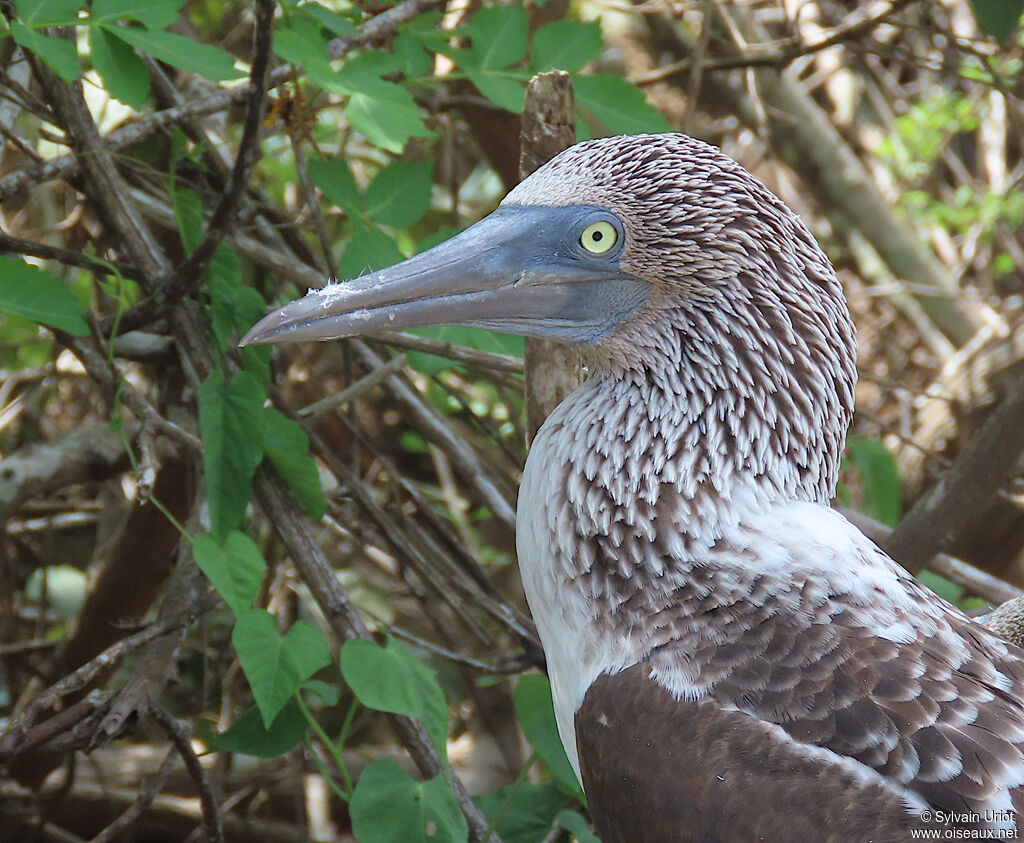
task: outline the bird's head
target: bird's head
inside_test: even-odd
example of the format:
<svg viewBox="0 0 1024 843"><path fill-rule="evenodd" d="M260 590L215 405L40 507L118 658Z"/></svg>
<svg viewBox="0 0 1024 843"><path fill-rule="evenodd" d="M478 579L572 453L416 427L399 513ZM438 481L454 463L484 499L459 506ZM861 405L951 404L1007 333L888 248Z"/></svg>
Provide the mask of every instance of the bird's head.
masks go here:
<svg viewBox="0 0 1024 843"><path fill-rule="evenodd" d="M578 347L593 366L637 370L659 363L680 368L699 361L708 369L742 378L765 376L770 392L787 388L790 379L828 382L833 413L848 422L854 374L854 335L842 293L832 267L800 220L745 169L713 147L680 134L603 138L576 145L550 161L510 192L495 212L443 244L384 270L317 290L267 316L246 335L242 344L328 339L424 325L466 325L557 341Z"/></svg>

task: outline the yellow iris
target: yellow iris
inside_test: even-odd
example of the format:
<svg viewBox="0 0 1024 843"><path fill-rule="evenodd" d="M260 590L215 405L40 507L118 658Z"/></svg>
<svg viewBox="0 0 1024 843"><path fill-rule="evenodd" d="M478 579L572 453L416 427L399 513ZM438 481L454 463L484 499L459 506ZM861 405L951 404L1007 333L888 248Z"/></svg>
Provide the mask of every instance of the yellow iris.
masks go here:
<svg viewBox="0 0 1024 843"><path fill-rule="evenodd" d="M611 223L602 220L589 224L582 233L579 239L580 245L589 252L593 254L602 254L607 252L617 243L618 233L616 229Z"/></svg>

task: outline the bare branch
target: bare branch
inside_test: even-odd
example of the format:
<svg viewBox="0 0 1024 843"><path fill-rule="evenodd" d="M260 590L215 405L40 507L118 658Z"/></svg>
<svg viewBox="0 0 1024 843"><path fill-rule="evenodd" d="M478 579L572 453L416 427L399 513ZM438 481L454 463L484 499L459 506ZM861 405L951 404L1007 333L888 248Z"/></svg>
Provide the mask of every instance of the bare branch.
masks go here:
<svg viewBox="0 0 1024 843"><path fill-rule="evenodd" d="M261 153L259 143L267 86L267 80L273 30L274 0L257 0L256 7L253 57L246 101L246 113L243 130L231 175L219 202L208 224L205 238L178 269L173 279L161 293L162 303L166 306L174 303L190 291L201 277L227 232L253 168Z"/></svg>
<svg viewBox="0 0 1024 843"><path fill-rule="evenodd" d="M948 548L963 528L975 518L990 496L1001 487L1024 450L1024 373L1015 379L1003 400L933 488L919 499L912 509L902 520L884 546L889 554L912 572L918 572L934 554Z"/></svg>

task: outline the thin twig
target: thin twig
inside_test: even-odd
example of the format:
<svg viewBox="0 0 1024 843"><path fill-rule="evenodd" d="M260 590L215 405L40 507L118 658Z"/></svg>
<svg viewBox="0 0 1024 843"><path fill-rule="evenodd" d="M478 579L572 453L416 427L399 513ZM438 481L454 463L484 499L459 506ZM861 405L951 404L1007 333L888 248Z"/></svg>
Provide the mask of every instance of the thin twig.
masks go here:
<svg viewBox="0 0 1024 843"><path fill-rule="evenodd" d="M50 709L61 699L84 688L99 674L119 665L123 659L148 643L189 625L219 602L219 598L211 595L195 602L186 613L162 622L155 623L113 644L98 655L42 692L10 726L0 739L0 762L6 761L22 750L24 739L30 728L41 713ZM88 704L94 709L96 700Z"/></svg>
<svg viewBox="0 0 1024 843"><path fill-rule="evenodd" d="M298 410L295 415L300 418L314 418L328 411L339 408L353 401L403 368L408 362L406 354L402 353L383 364L341 391L326 397Z"/></svg>
<svg viewBox="0 0 1024 843"><path fill-rule="evenodd" d="M982 427L959 454L951 467L928 493L921 497L884 544L886 551L911 572L915 573L923 568L931 557L949 547L966 525L975 519L991 497L1003 484L1024 451L1024 373L1010 385L1004 399L989 416Z"/></svg>
<svg viewBox="0 0 1024 843"><path fill-rule="evenodd" d="M203 822L208 841L215 843L224 843L224 832L222 819L218 803L212 792L206 772L191 745L191 730L160 706L154 704L150 710L151 717L165 730L181 757L197 789L202 807Z"/></svg>
<svg viewBox="0 0 1024 843"><path fill-rule="evenodd" d="M490 374L499 373L523 375L524 365L522 358L499 353L480 350L465 346L399 331L380 331L374 333L373 338L394 346L432 354L450 359L463 364L470 368Z"/></svg>
<svg viewBox="0 0 1024 843"><path fill-rule="evenodd" d="M300 505L292 493L275 473L265 467L257 471L253 490L260 506L281 537L299 571L335 633L343 640L371 637L337 576L310 533ZM451 789L469 824L471 840L483 841L489 823L469 796L463 784L447 764L442 762L421 722L407 717L389 714L389 720L423 776L432 778L440 773ZM488 840L492 843L501 843L497 835L491 834Z"/></svg>
<svg viewBox="0 0 1024 843"><path fill-rule="evenodd" d="M122 262L109 262L96 260L76 251L13 237L0 231L0 254L12 254L25 255L58 262L63 265L74 266L99 274L107 275L117 273L126 278L137 278L137 272L133 267Z"/></svg>
<svg viewBox="0 0 1024 843"><path fill-rule="evenodd" d="M864 36L892 16L918 0L894 0L885 10L871 17L864 17L863 9L853 12L844 23L834 29L826 36L811 44L805 44L796 37L773 43L753 46L749 50L738 55L706 60L702 62L704 72L739 68L770 67L781 69L797 59ZM690 72L693 62L701 60L702 56L696 54L650 71L633 76L630 81L641 87L665 80L674 76Z"/></svg>
<svg viewBox="0 0 1024 843"><path fill-rule="evenodd" d="M168 751L158 768L151 776L145 789L141 791L135 802L100 832L91 839L89 843L110 843L134 824L160 793L166 780L173 768L177 753L176 748L172 746Z"/></svg>
<svg viewBox="0 0 1024 843"><path fill-rule="evenodd" d="M192 289L205 270L225 236L248 182L252 170L261 153L259 143L267 86L275 4L273 0L257 0L256 7L253 57L247 94L246 113L243 130L231 175L218 204L208 224L205 237L179 268L165 289L161 291L162 303L166 306L173 304Z"/></svg>

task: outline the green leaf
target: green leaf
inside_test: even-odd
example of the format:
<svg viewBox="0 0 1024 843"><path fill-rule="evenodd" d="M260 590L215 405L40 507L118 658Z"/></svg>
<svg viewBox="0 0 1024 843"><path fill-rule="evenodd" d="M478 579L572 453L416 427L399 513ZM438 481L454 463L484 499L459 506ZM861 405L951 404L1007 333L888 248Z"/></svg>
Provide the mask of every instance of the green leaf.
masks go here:
<svg viewBox="0 0 1024 843"><path fill-rule="evenodd" d="M621 77L609 74L573 77L577 104L588 111L610 131L616 134L629 134L670 131L671 127L663 116L648 104L642 91L634 85Z"/></svg>
<svg viewBox="0 0 1024 843"><path fill-rule="evenodd" d="M317 3L311 3L302 7L301 11L313 17L325 28L331 31L334 35L343 37L355 35L357 31L355 24L349 19L332 11Z"/></svg>
<svg viewBox="0 0 1024 843"><path fill-rule="evenodd" d="M364 770L357 783L349 806L353 832L360 843L461 843L468 840L468 828L465 818L448 786L440 776L421 783L409 776L393 760L385 759L373 763Z"/></svg>
<svg viewBox="0 0 1024 843"><path fill-rule="evenodd" d="M1024 0L972 0L976 20L981 28L1001 42L1005 42L1018 30L1024 10Z"/></svg>
<svg viewBox="0 0 1024 843"><path fill-rule="evenodd" d="M201 201L198 195L191 188L171 189L171 201L175 219L184 249L189 252L195 249L202 240L203 218L203 210Z"/></svg>
<svg viewBox="0 0 1024 843"><path fill-rule="evenodd" d="M212 533L203 533L193 540L193 552L198 566L209 579L225 603L237 614L249 609L258 595L266 568L266 564L258 547L249 537L239 531L231 531L222 546Z"/></svg>
<svg viewBox="0 0 1024 843"><path fill-rule="evenodd" d="M358 188L348 163L342 158L334 158L327 160L313 159L308 162L309 177L331 202L344 211L349 218L358 219L362 215Z"/></svg>
<svg viewBox="0 0 1024 843"><path fill-rule="evenodd" d="M963 597L964 591L959 585L946 578L927 570L923 570L914 576L917 580L943 599L954 604Z"/></svg>
<svg viewBox="0 0 1024 843"><path fill-rule="evenodd" d="M367 272L381 269L403 260L404 256L393 239L379 229L364 229L354 231L339 261L339 275L343 278L355 278Z"/></svg>
<svg viewBox="0 0 1024 843"><path fill-rule="evenodd" d="M178 19L179 11L184 4L184 0L95 0L92 4L92 20L97 23L112 23L118 20L134 20L141 23L149 30L162 30Z"/></svg>
<svg viewBox="0 0 1024 843"><path fill-rule="evenodd" d="M16 43L35 54L64 81L70 84L77 78L79 69L75 42L47 36L27 27L18 21L12 21L10 25L13 38Z"/></svg>
<svg viewBox="0 0 1024 843"><path fill-rule="evenodd" d="M101 27L89 27L91 54L93 65L111 96L128 106L139 111L146 107L150 90L148 73L144 62L136 54L132 48L112 33Z"/></svg>
<svg viewBox="0 0 1024 843"><path fill-rule="evenodd" d="M344 678L361 703L371 709L414 717L422 721L440 755L446 757L448 714L445 698L434 672L420 661L407 646L389 637L385 648L373 641L357 639L346 642L341 651L341 671Z"/></svg>
<svg viewBox="0 0 1024 843"><path fill-rule="evenodd" d="M214 81L234 79L243 75L234 67L234 59L230 54L218 48L174 33L126 27L116 27L113 31L118 37L152 57L185 71L194 73Z"/></svg>
<svg viewBox="0 0 1024 843"><path fill-rule="evenodd" d="M586 22L563 19L547 24L536 32L532 41L532 58L531 67L537 72L553 69L575 72L600 55L604 45L600 23L596 21Z"/></svg>
<svg viewBox="0 0 1024 843"><path fill-rule="evenodd" d="M78 12L84 4L84 0L17 0L15 7L18 15L25 24L34 27L38 27L69 23L75 20Z"/></svg>
<svg viewBox="0 0 1024 843"><path fill-rule="evenodd" d="M847 445L850 462L857 468L863 485L864 495L864 503L861 509L865 514L890 526L894 526L899 522L901 514L901 486L898 468L892 455L880 440L859 436L849 436Z"/></svg>
<svg viewBox="0 0 1024 843"><path fill-rule="evenodd" d="M251 288L241 286L241 264L234 250L221 243L217 249L205 273L206 288L210 297L210 314L216 339L220 348L225 351L237 345L236 333L242 333L266 313L266 304L258 293ZM182 238L191 240L192 236L186 232ZM181 191L175 191L175 199Z"/></svg>
<svg viewBox="0 0 1024 843"><path fill-rule="evenodd" d="M316 695L326 706L336 706L339 701L339 694L336 687L320 680L314 679L308 679L301 684L301 690L309 692Z"/></svg>
<svg viewBox="0 0 1024 843"><path fill-rule="evenodd" d="M477 12L465 29L471 40L470 55L473 66L486 70L497 70L506 68L523 58L527 51L528 22L526 12L522 4L516 4L484 8Z"/></svg>
<svg viewBox="0 0 1024 843"><path fill-rule="evenodd" d="M296 701L293 697L284 706L269 727L265 726L257 707L251 707L242 714L229 729L216 735L211 742L211 748L218 751L224 751L262 758L273 758L283 755L299 744L305 736L308 725Z"/></svg>
<svg viewBox="0 0 1024 843"><path fill-rule="evenodd" d="M394 55L400 60L402 72L411 79L429 75L433 66L433 62L429 54L423 49L418 38L413 33L402 33L395 40L393 46Z"/></svg>
<svg viewBox="0 0 1024 843"><path fill-rule="evenodd" d="M429 207L431 201L433 164L429 162L395 161L383 168L368 187L365 196L366 213L379 224L400 227L408 226L418 221Z"/></svg>
<svg viewBox="0 0 1024 843"><path fill-rule="evenodd" d="M264 452L271 461L302 503L308 517L318 520L325 514L327 508L316 463L310 454L308 437L299 424L285 416L273 407L266 407L264 411L265 420L264 435Z"/></svg>
<svg viewBox="0 0 1024 843"><path fill-rule="evenodd" d="M286 23L279 23L275 28L273 47L275 54L285 61L309 68L315 67L322 73L333 74L327 55L327 43L316 22L305 17L295 17Z"/></svg>
<svg viewBox="0 0 1024 843"><path fill-rule="evenodd" d="M583 816L573 811L567 810L563 810L558 813L556 820L559 826L569 832L578 843L601 843L598 837L592 832Z"/></svg>
<svg viewBox="0 0 1024 843"><path fill-rule="evenodd" d="M426 127L412 96L405 88L390 82L383 82L386 88L375 88L372 93L353 93L344 109L345 116L351 127L360 133L372 144L399 155L410 137L430 137L434 134Z"/></svg>
<svg viewBox="0 0 1024 843"><path fill-rule="evenodd" d="M263 609L247 609L238 613L232 639L241 666L248 680L265 726L269 727L303 682L331 661L330 650L320 629L298 620L283 637L279 634L275 617Z"/></svg>
<svg viewBox="0 0 1024 843"><path fill-rule="evenodd" d="M202 385L199 396L199 419L204 447L203 460L207 492L214 534L223 539L241 521L249 500L252 476L263 457L263 427L266 417L263 412L264 390L254 375L244 371L235 373L229 385L225 385L222 373L218 371L210 375Z"/></svg>
<svg viewBox="0 0 1024 843"><path fill-rule="evenodd" d="M550 780L541 784L534 784L523 781L499 789L493 793L473 799L484 814L494 825L494 830L504 843L536 843L544 838L551 830L558 812L569 804L570 798L560 790L556 782Z"/></svg>
<svg viewBox="0 0 1024 843"><path fill-rule="evenodd" d="M58 276L15 258L0 256L0 312L15 314L76 336L87 336L91 331L85 318L86 310Z"/></svg>
<svg viewBox="0 0 1024 843"><path fill-rule="evenodd" d="M390 52L379 50L368 50L346 61L338 73L338 78L345 84L349 86L351 92L365 91L370 88L389 86L395 84L380 77L399 71L401 68L399 59Z"/></svg>
<svg viewBox="0 0 1024 843"><path fill-rule="evenodd" d="M574 793L581 794L580 786L563 748L556 724L549 680L541 674L526 674L520 677L515 693L515 710L521 726L530 743L560 781Z"/></svg>
<svg viewBox="0 0 1024 843"><path fill-rule="evenodd" d="M220 752L232 752L257 758L275 758L297 747L306 735L307 722L294 698L287 702L281 712L268 727L264 725L258 709L254 706L246 712L227 729L214 737L209 747Z"/></svg>
<svg viewBox="0 0 1024 843"><path fill-rule="evenodd" d="M492 72L472 67L465 67L464 71L470 80L482 94L500 107L514 113L521 113L524 106L525 94L525 88L523 82L515 78L510 77L501 72Z"/></svg>

